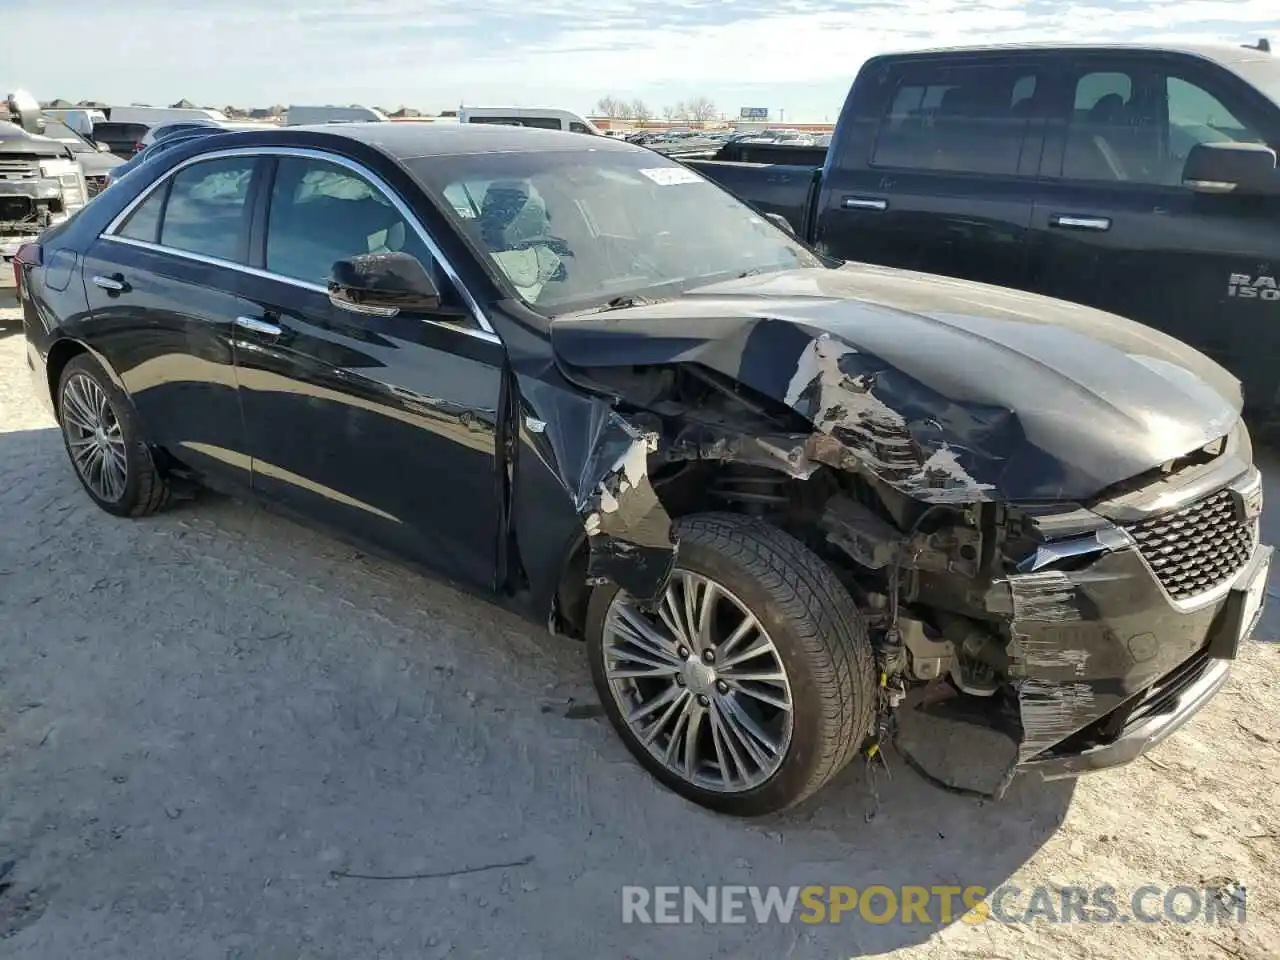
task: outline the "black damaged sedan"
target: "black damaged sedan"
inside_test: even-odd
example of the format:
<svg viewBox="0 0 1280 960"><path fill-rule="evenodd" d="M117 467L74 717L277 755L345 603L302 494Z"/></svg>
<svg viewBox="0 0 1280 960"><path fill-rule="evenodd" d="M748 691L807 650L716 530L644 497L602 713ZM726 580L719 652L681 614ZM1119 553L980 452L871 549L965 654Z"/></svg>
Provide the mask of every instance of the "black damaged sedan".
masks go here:
<svg viewBox="0 0 1280 960"><path fill-rule="evenodd" d="M1016 770L1057 778L1128 762L1176 728L1217 692L1258 617L1272 549L1259 543L1261 489L1235 379L1202 355L1155 331L1077 305L933 276L830 261L685 167L643 148L604 138L490 126L369 124L211 135L169 150L19 253L16 266L33 377L60 423L70 461L87 494L107 512L136 518L164 508L173 484L189 480L247 492L490 597L584 643L600 698L625 745L661 782L700 804L740 815L778 810L812 795L858 753L877 749L903 710L955 711L1016 740Z"/></svg>

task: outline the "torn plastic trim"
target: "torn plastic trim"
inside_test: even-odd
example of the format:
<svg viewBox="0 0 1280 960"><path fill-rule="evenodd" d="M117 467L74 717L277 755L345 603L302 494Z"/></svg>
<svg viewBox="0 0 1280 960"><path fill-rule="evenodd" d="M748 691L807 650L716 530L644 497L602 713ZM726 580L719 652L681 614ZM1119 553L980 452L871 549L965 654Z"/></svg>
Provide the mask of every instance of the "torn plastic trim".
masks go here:
<svg viewBox="0 0 1280 960"><path fill-rule="evenodd" d="M1112 551L1137 546L1133 538L1125 529L1113 526L1099 528L1089 534L1040 544L1017 564L1019 573L1033 573L1067 560L1078 560Z"/></svg>
<svg viewBox="0 0 1280 960"><path fill-rule="evenodd" d="M611 581L642 603L651 602L661 595L674 568L677 552L671 519L659 501L648 474L648 457L657 450L658 434L637 427L601 401L593 404L586 458L571 488L587 539L589 554L587 571L588 583Z"/></svg>

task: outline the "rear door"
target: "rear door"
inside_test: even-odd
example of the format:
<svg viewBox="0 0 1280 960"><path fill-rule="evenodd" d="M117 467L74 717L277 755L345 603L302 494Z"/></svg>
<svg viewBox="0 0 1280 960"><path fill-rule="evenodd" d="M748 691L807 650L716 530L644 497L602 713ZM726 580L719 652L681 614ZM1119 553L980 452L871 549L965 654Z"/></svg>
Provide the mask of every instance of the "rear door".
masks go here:
<svg viewBox="0 0 1280 960"><path fill-rule="evenodd" d="M1012 286L1025 283L1024 255L1043 140L1041 110L1048 79L1040 57L1004 56L998 59L964 58L891 60L859 77L851 118L844 118L823 179L816 236L819 247L834 256Z"/></svg>
<svg viewBox="0 0 1280 960"><path fill-rule="evenodd" d="M234 369L232 330L235 318L253 307L239 296L241 270L247 259L250 214L258 159L249 155L198 159L184 164L146 192L120 215L88 250L82 272L94 321L93 343L119 375L145 425L147 436L188 466L210 477L248 483L248 461Z"/></svg>
<svg viewBox="0 0 1280 960"><path fill-rule="evenodd" d="M1250 406L1271 406L1280 380L1280 291L1274 291L1280 259L1280 197L1198 193L1182 185L1183 166L1193 145L1205 142L1267 142L1280 148L1280 137L1255 91L1207 60L1158 54L1127 53L1080 57L1069 64L1055 112L1057 117L1045 156L1044 179L1034 209L1030 258L1031 286L1035 291L1107 310L1155 327L1202 350L1243 379Z"/></svg>
<svg viewBox="0 0 1280 960"><path fill-rule="evenodd" d="M260 203L261 236L254 249L255 274L246 277L246 296L254 302L242 314L236 342L239 384L251 450L255 490L295 510L475 586L494 586L501 519L496 431L504 352L497 336L481 327L423 229L404 203L370 171L350 161L309 151L280 154ZM410 252L432 271L445 300L440 312L386 317L351 312L331 304L325 284L335 260L385 250Z"/></svg>

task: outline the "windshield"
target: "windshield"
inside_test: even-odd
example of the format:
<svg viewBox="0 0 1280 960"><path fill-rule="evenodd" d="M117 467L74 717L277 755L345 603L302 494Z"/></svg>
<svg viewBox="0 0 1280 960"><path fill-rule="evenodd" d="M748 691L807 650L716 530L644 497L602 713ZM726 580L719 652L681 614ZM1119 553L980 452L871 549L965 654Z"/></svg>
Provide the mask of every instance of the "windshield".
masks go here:
<svg viewBox="0 0 1280 960"><path fill-rule="evenodd" d="M481 252L488 256L528 305L547 316L646 299L668 297L697 286L745 275L824 265L821 260L793 238L689 168L647 150L591 149L416 158L405 162Z"/></svg>
<svg viewBox="0 0 1280 960"><path fill-rule="evenodd" d="M74 152L78 153L91 152L96 152L95 148L78 133L61 121L46 118L43 135L64 143Z"/></svg>

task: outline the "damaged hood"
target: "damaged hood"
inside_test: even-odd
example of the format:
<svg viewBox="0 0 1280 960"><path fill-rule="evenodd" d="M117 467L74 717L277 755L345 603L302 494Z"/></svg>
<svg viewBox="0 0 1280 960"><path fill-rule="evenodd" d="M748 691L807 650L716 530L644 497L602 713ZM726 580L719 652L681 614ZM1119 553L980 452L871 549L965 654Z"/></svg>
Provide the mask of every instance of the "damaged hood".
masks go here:
<svg viewBox="0 0 1280 960"><path fill-rule="evenodd" d="M804 452L812 459L845 469L869 469L900 490L925 501L1019 500L1088 500L1106 488L1195 450L1227 434L1241 414L1241 392L1236 378L1201 353L1150 328L1080 305L982 284L853 263L840 268L794 270L704 286L658 304L552 320L551 343L561 363L580 368L692 363L709 368L794 409L816 428Z"/></svg>

